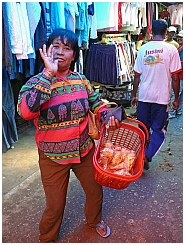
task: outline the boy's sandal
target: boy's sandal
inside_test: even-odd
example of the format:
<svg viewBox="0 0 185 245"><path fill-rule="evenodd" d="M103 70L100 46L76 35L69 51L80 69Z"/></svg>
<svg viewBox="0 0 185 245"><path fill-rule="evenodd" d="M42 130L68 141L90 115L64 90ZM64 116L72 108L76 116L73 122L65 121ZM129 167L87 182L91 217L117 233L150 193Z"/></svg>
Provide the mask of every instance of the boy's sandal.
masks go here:
<svg viewBox="0 0 185 245"><path fill-rule="evenodd" d="M101 220L95 227L97 232L101 237L105 238L109 236L110 234L110 227L105 224L103 220Z"/></svg>

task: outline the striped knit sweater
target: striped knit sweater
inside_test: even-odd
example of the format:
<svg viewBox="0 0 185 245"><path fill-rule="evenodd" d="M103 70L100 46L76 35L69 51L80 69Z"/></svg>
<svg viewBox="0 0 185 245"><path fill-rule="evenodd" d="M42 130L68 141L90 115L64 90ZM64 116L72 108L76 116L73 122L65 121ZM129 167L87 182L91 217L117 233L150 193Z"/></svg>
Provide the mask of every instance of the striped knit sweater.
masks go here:
<svg viewBox="0 0 185 245"><path fill-rule="evenodd" d="M18 103L18 112L20 116L28 120L34 119L34 123L36 127L36 133L35 137L38 148L43 151L48 158L60 164L80 163L80 158L86 155L93 146L93 141L88 134L88 119L87 114L89 107L93 111L99 107L102 102L100 99L98 94L94 92L89 81L88 81L84 75L80 76L79 74L69 71L69 75L66 81L65 79L56 75L51 81L41 73L29 79L22 87L19 94ZM98 114L100 119L101 112L106 110L105 108L99 110Z"/></svg>

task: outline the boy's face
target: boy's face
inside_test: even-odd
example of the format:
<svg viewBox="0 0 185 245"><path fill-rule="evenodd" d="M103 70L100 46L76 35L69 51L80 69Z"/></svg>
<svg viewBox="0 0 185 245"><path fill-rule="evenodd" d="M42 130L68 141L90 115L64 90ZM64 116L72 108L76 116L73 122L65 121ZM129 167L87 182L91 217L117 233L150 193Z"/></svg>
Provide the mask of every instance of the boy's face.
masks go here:
<svg viewBox="0 0 185 245"><path fill-rule="evenodd" d="M173 32L167 32L168 39L173 39L173 35L174 37L175 32L171 31Z"/></svg>
<svg viewBox="0 0 185 245"><path fill-rule="evenodd" d="M183 37L178 37L178 35L176 39L177 41L180 46L183 45Z"/></svg>
<svg viewBox="0 0 185 245"><path fill-rule="evenodd" d="M146 40L151 40L151 34L147 32L146 35Z"/></svg>

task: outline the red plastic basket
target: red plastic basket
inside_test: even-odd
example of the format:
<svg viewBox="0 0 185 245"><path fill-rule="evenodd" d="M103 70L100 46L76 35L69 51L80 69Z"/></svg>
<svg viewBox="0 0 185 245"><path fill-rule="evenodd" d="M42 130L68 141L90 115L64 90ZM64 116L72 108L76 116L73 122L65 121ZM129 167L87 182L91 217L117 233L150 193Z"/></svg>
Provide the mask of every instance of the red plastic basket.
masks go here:
<svg viewBox="0 0 185 245"><path fill-rule="evenodd" d="M108 135L106 131L105 124L101 129L100 138L97 145L93 158L94 170L94 177L96 182L103 186L115 189L123 189L127 187L132 182L138 179L142 175L144 164L144 151L147 140L148 142L149 136L148 131L145 125L141 122L135 119L129 118L127 117L121 124L120 128L113 131L108 131ZM123 176L111 173L101 168L98 163L98 160L100 156L100 150L101 142L105 140L110 140L115 146L115 144L126 148L130 150L134 150L136 154L136 160L135 164L133 168L133 176ZM143 127L145 133L138 127L139 125ZM133 124L138 124L136 125Z"/></svg>

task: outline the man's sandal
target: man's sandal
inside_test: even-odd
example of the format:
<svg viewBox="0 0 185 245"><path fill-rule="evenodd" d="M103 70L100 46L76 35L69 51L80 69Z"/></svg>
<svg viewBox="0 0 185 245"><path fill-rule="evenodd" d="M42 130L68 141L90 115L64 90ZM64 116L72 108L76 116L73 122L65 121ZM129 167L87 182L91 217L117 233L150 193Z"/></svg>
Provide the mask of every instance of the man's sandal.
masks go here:
<svg viewBox="0 0 185 245"><path fill-rule="evenodd" d="M101 237L105 238L109 236L110 234L110 227L105 224L103 220L101 220L95 227L97 232Z"/></svg>

